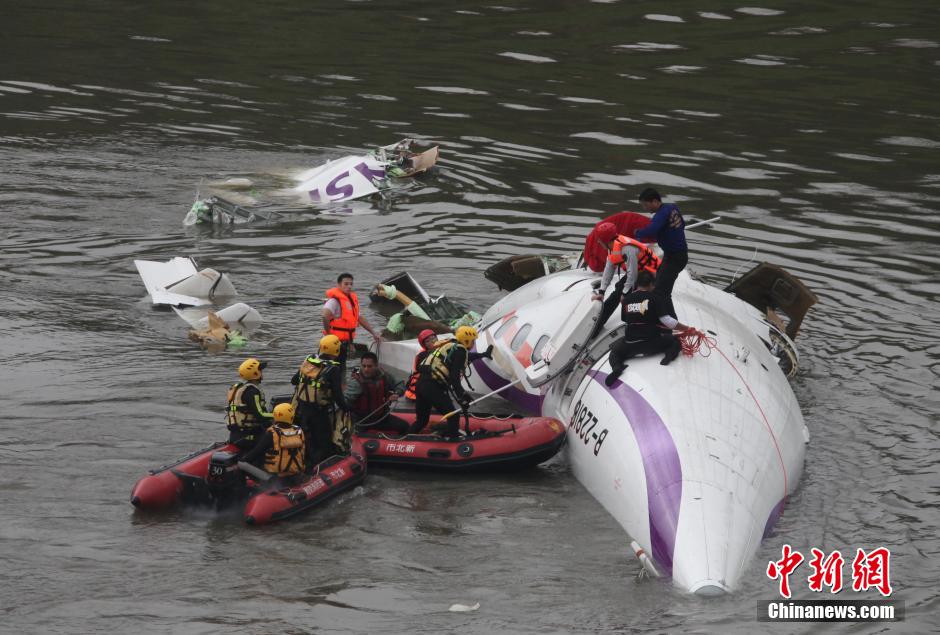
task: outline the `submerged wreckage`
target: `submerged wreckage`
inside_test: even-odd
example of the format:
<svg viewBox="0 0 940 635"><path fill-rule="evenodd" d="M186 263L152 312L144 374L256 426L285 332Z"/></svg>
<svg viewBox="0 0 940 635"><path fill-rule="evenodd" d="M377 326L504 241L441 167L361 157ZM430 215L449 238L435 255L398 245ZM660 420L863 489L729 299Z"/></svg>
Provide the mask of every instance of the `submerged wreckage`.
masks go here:
<svg viewBox="0 0 940 635"><path fill-rule="evenodd" d="M670 575L679 588L702 595L717 595L734 589L764 536L770 532L800 477L809 434L787 378L799 362L794 340L804 313L817 299L799 281L778 267L762 263L725 290L707 286L684 270L676 281L672 299L683 322L694 325L706 334L710 355L686 357L664 367L657 358L632 358L626 371L609 387L603 382L611 371L608 347L623 333L619 313L607 320L594 340L589 337L601 312L601 303L591 299L599 274L584 265L555 271L542 259L529 259L520 272L518 256L496 264L486 275L512 291L489 309L478 323L477 349L494 346L493 359L476 359L469 384L478 395L501 389L501 396L517 411L556 418L567 425L567 454L575 476L627 531L637 556L652 575ZM414 341L383 343L382 364L407 377L419 345ZM776 311L789 315L785 326Z"/></svg>
<svg viewBox="0 0 940 635"><path fill-rule="evenodd" d="M477 312L470 310L442 295L432 298L424 288L407 272L401 272L390 277L375 286L370 294L370 300L381 308L399 310L389 317L382 336L391 339L403 339L414 338L422 330L429 329L437 333L451 333L460 326L475 324L482 318Z"/></svg>

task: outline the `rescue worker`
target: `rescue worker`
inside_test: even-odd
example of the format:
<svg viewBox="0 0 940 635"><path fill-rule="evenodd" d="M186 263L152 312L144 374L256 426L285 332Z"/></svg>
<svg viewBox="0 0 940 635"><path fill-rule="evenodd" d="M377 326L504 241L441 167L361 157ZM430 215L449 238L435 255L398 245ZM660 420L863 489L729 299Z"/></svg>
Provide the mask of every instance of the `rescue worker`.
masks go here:
<svg viewBox="0 0 940 635"><path fill-rule="evenodd" d="M264 461L262 467L266 472L282 478L296 477L304 473L306 452L305 436L302 429L293 423L296 410L288 402L276 405L273 411L274 424L264 433L251 451L246 454L243 460L253 464L263 457Z"/></svg>
<svg viewBox="0 0 940 635"><path fill-rule="evenodd" d="M339 453L348 453L348 447L341 438L337 444L337 431L342 429L348 419L348 407L342 392L342 374L338 360L341 346L340 341L335 335L327 335L320 340L318 354L307 357L290 381L296 387L291 404L295 407L297 422L306 434L308 463L312 466L333 454L333 445Z"/></svg>
<svg viewBox="0 0 940 635"><path fill-rule="evenodd" d="M227 397L227 427L230 432L229 441L243 451L253 447L261 433L271 425L272 414L266 410L264 394L260 386L263 370L267 364L254 358L248 358L240 364L238 371L241 380L230 387Z"/></svg>
<svg viewBox="0 0 940 635"><path fill-rule="evenodd" d="M671 297L674 284L681 270L685 268L688 262L688 251L684 228L685 223L677 205L670 203L663 204L660 195L654 188L646 188L639 196L639 201L646 212L654 213L649 225L635 232L635 238L639 240L656 239L663 252L662 262L656 273L655 282L655 290L661 294L666 302L669 313L673 318L677 318Z"/></svg>
<svg viewBox="0 0 940 635"><path fill-rule="evenodd" d="M353 343L357 327L361 325L371 334L377 345L381 343L382 339L360 312L360 308L357 296L352 290L354 277L349 273L341 273L337 279L337 286L327 290L325 303L322 308L323 335L334 335L339 338L341 345L338 361L342 368L344 374L350 347Z"/></svg>
<svg viewBox="0 0 940 635"><path fill-rule="evenodd" d="M653 287L654 277L649 271L643 271L638 274L635 290L623 294L621 301L621 318L626 324L625 336L611 345L609 359L611 366L611 372L605 380L606 385L611 386L627 366L626 360L638 355L649 355L661 352L665 352L660 365L667 365L676 359L681 351L681 342L673 335L672 330L685 331L690 327L678 322L669 312L664 299Z"/></svg>
<svg viewBox="0 0 940 635"><path fill-rule="evenodd" d="M616 284L615 290L604 303L600 317L595 325L592 337L596 336L618 305L622 294L633 289L639 270L648 271L655 274L660 265L660 259L647 244L618 233L615 225L609 222L605 222L598 225L595 232L598 242L608 250L608 254L600 286L592 297L593 300L602 301L616 269L625 271Z"/></svg>
<svg viewBox="0 0 940 635"><path fill-rule="evenodd" d="M639 270L645 270L655 274L660 265L660 259L647 244L627 236L618 234L616 227L613 223L605 222L598 225L596 233L598 242L608 250L608 256L606 261L601 284L595 296L597 300L603 299L606 290L613 277L614 271L618 268L626 273L617 284L623 289L632 290Z"/></svg>
<svg viewBox="0 0 940 635"><path fill-rule="evenodd" d="M422 349L416 356L413 365L413 371L408 380L406 389L403 395L408 399L414 401L416 398L415 390L418 378L418 367L421 362L426 357L430 350L436 346L438 341L436 333L430 329L425 329L419 333L417 338L418 342Z"/></svg>
<svg viewBox="0 0 940 635"><path fill-rule="evenodd" d="M426 329L420 332L417 339L422 348L416 356L414 362L413 371L407 382L407 386L405 390L404 395L407 399L412 401L416 400L415 389L419 375L418 368L421 362L428 354L432 349L439 345L439 341L435 332L430 329ZM484 358L492 359L492 353L493 347L491 344L483 353L470 351L468 355L468 363L471 363L477 359Z"/></svg>
<svg viewBox="0 0 940 635"><path fill-rule="evenodd" d="M395 391L395 384L384 370L379 368L377 354L367 351L361 357L359 367L353 370L350 381L345 392L345 400L349 405L352 418L358 430L371 430L388 431L399 436L406 434L409 426L408 422L390 413L390 405L400 397Z"/></svg>
<svg viewBox="0 0 940 635"><path fill-rule="evenodd" d="M457 329L454 340L449 340L430 351L418 366L419 377L416 386L416 419L409 432L413 434L418 433L428 424L432 408L444 415L450 414L454 408L449 392L455 396L462 409L469 407L470 398L460 383L465 370L469 364L469 350L479 335L474 327L462 326ZM445 419L441 430L447 438L455 438L459 436L459 413Z"/></svg>

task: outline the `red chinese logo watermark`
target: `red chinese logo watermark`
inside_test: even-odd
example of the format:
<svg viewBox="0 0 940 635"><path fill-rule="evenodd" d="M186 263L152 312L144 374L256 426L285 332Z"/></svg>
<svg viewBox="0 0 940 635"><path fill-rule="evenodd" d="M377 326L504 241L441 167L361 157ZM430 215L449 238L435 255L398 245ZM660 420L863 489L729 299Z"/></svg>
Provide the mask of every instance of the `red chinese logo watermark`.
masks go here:
<svg viewBox="0 0 940 635"><path fill-rule="evenodd" d="M890 580L890 551L883 546L866 552L859 547L851 564L852 580L852 591L859 592L875 589L887 598L893 591ZM835 550L828 554L817 548L811 548L811 558L808 563L813 572L807 577L809 590L820 593L826 587L831 594L838 594L843 588L843 570L845 560L839 550ZM805 560L803 554L791 548L788 543L782 546L782 556L780 560L769 561L766 572L768 577L773 580L779 580L779 592L782 597L788 598L792 597L789 577Z"/></svg>
<svg viewBox="0 0 940 635"><path fill-rule="evenodd" d="M767 574L770 579L780 579L779 590L782 597L787 598L791 597L789 582L789 575L801 564L804 559L803 555L797 551L792 551L789 544L785 544L782 549L783 557L778 561L770 561L767 568Z"/></svg>

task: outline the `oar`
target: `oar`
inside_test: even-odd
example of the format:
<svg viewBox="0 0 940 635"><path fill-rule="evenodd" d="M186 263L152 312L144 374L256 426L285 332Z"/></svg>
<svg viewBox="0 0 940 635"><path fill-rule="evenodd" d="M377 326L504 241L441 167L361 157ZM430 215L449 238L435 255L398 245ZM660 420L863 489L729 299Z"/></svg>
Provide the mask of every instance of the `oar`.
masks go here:
<svg viewBox="0 0 940 635"><path fill-rule="evenodd" d="M524 378L520 378L502 387L476 399L467 404L467 408L487 398L497 394L521 382ZM461 412L462 412L463 408L461 408L444 415L443 419L448 419L452 416Z"/></svg>
<svg viewBox="0 0 940 635"><path fill-rule="evenodd" d="M717 216L710 219L699 221L685 226L685 230L693 229L700 226L709 224L717 222L723 217Z"/></svg>

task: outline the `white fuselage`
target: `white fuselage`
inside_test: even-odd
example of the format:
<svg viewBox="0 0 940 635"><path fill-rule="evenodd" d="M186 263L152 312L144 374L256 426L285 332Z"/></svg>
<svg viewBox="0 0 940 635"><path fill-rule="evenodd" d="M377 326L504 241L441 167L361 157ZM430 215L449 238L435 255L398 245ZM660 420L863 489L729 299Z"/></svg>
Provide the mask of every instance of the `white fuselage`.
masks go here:
<svg viewBox="0 0 940 635"><path fill-rule="evenodd" d="M569 360L591 326L599 304L591 301L593 272L582 269L564 271L533 281L502 298L483 317L477 351L494 345L494 360L477 360L470 382L475 393L485 394L522 377L522 382L500 394L519 409L557 418L568 427L567 457L577 478L654 560L656 569L671 575L676 585L692 593L715 594L733 589L765 534L769 531L800 478L808 435L797 401L769 346L769 326L760 312L734 296L694 280L684 270L677 280L672 296L680 321L707 333L716 346L662 367L660 355L630 359L628 367L610 388L603 381L610 371L607 346L623 333L618 309L574 369L537 388L528 383L525 372L545 356L550 370ZM383 344L383 364L409 373L417 346L412 342Z"/></svg>

